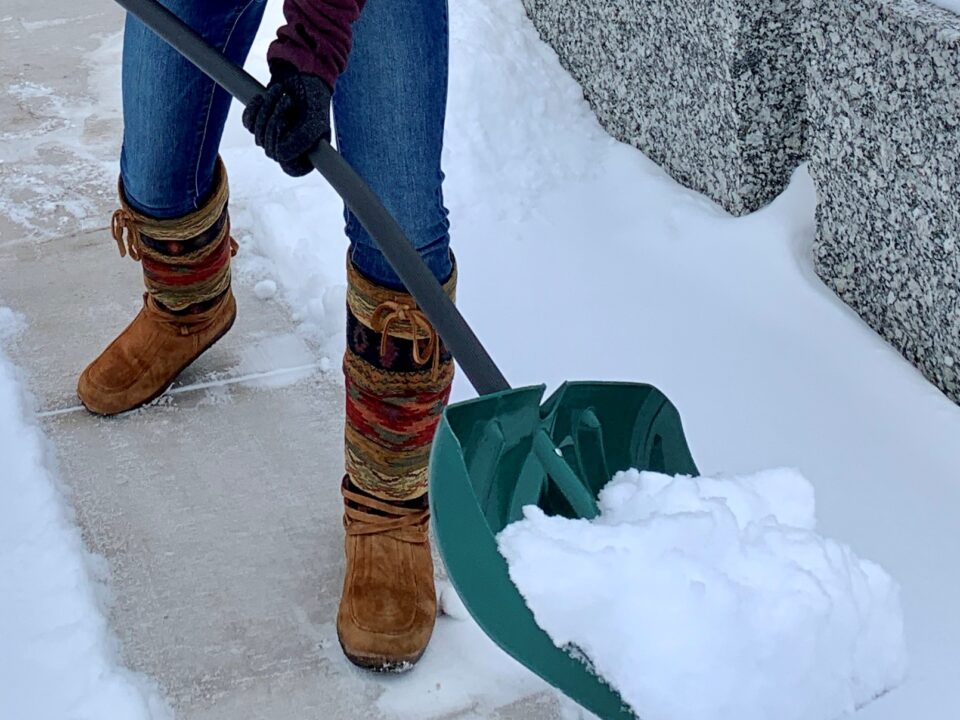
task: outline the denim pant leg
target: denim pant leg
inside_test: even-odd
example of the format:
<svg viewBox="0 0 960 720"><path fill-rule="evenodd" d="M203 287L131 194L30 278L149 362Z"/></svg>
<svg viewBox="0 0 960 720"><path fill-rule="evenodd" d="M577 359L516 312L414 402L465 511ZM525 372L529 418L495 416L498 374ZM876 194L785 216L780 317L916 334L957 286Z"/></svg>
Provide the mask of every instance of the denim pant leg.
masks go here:
<svg viewBox="0 0 960 720"><path fill-rule="evenodd" d="M368 0L359 20L354 24L354 42L345 73L339 78L334 98L335 126L339 151L380 197L441 283L451 275L452 267L449 251L449 223L443 201L441 160L447 93L448 55L448 21L447 0ZM346 210L346 233L351 242L353 263L370 279L398 290L404 286L354 215Z"/></svg>
<svg viewBox="0 0 960 720"><path fill-rule="evenodd" d="M124 128L121 170L127 201L140 212L161 219L185 215L201 206L212 188L217 155L231 100L228 95L132 15L127 15L125 31L122 70ZM235 63L243 65L266 8L266 0L160 0L164 4Z"/></svg>

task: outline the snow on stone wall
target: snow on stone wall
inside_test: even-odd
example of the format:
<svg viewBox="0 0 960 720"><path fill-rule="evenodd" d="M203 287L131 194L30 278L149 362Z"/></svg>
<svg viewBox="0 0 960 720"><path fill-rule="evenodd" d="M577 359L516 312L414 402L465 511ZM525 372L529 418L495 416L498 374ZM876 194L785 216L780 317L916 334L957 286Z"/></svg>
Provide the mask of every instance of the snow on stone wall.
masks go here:
<svg viewBox="0 0 960 720"><path fill-rule="evenodd" d="M613 136L636 146L685 185L706 194L737 215L760 208L782 191L803 155L804 70L797 33L799 10L796 0L522 0L539 33L555 48L564 66L578 80L603 125Z"/></svg>
<svg viewBox="0 0 960 720"><path fill-rule="evenodd" d="M604 126L613 136L636 146L686 186L701 191L735 214L750 212L769 202L784 188L797 164L808 155L819 198L815 255L817 272L830 287L953 399L960 402L960 20L960 0L937 0L948 9L918 0L522 0L536 27L580 85Z"/></svg>
<svg viewBox="0 0 960 720"><path fill-rule="evenodd" d="M818 200L815 258L817 272L830 287L953 399L960 402L960 17L950 11L912 0L846 0L839 2L803 0L804 35L809 61L809 133L810 171L817 188Z"/></svg>

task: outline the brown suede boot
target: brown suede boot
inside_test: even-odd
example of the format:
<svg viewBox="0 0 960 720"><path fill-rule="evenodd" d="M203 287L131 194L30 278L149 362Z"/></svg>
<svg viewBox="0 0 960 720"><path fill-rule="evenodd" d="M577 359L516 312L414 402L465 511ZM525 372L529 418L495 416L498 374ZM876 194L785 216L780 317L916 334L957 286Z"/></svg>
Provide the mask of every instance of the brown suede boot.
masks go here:
<svg viewBox="0 0 960 720"><path fill-rule="evenodd" d="M343 481L346 572L337 621L338 636L345 655L356 665L373 670L399 672L410 668L420 659L432 635L437 609L429 534L429 508L427 500L427 464L434 433L449 396L453 373L453 360L410 295L380 287L348 265L348 346L344 362L346 385L346 476ZM455 271L444 287L452 299L456 282Z"/></svg>
<svg viewBox="0 0 960 720"><path fill-rule="evenodd" d="M189 364L227 333L236 318L236 304L230 288L230 259L237 250L230 233L227 180L222 164L218 163L216 186L210 200L201 208L185 217L168 220L157 220L138 213L129 206L120 185L121 209L114 214L112 231L121 253L141 262L147 291L144 295L144 307L132 322L80 376L77 391L82 404L93 413L111 415L131 410L158 397Z"/></svg>
<svg viewBox="0 0 960 720"><path fill-rule="evenodd" d="M355 665L376 671L401 672L410 668L420 659L431 637L437 612L433 566L428 533L429 511L425 497L406 506L382 501L353 487L346 476L341 487L345 502L344 526L345 530L346 574L337 622L338 636L345 654Z"/></svg>

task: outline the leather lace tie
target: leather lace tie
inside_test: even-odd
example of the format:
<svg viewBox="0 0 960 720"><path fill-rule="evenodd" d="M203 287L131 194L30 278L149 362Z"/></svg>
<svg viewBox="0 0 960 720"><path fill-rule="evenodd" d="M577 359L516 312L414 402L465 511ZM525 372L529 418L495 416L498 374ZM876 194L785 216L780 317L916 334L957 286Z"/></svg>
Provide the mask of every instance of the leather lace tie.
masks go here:
<svg viewBox="0 0 960 720"><path fill-rule="evenodd" d="M437 332L421 310L416 307L392 301L385 301L376 308L371 318L372 327L375 332L381 333L380 356L386 355L390 326L396 323L408 323L411 329L412 341L412 354L414 362L422 367L432 360L432 373L434 378L438 377L440 368L439 338ZM421 339L426 340L426 345L421 349ZM420 337L421 330L424 337Z"/></svg>
<svg viewBox="0 0 960 720"><path fill-rule="evenodd" d="M222 298L211 307L202 311L185 313L172 313L161 305L148 293L144 293L144 312L153 322L168 327L182 336L188 336L202 331L218 320L224 298Z"/></svg>
<svg viewBox="0 0 960 720"><path fill-rule="evenodd" d="M415 544L425 543L428 539L428 524L430 513L428 508L418 509L391 504L350 490L345 481L341 486L342 495L346 501L343 521L346 534L350 536L386 535L399 541Z"/></svg>
<svg viewBox="0 0 960 720"><path fill-rule="evenodd" d="M140 248L141 238L137 221L133 214L121 207L113 213L111 220L111 233L117 244L121 257L125 257L128 253L134 261L139 262L141 257Z"/></svg>
<svg viewBox="0 0 960 720"><path fill-rule="evenodd" d="M132 260L139 262L141 258L142 239L137 218L128 210L121 208L113 213L111 220L111 233L117 244L121 257L126 257L128 253ZM229 238L231 257L235 257L239 249L239 245L232 235ZM226 232L229 232L229 225L226 225ZM211 243L212 247L216 247L216 243Z"/></svg>

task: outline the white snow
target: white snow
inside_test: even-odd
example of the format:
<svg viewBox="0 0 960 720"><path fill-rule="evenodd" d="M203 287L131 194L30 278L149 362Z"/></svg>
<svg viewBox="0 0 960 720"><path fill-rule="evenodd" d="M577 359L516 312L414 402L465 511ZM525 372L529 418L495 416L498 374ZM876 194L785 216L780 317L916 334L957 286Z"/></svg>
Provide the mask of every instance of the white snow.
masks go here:
<svg viewBox="0 0 960 720"><path fill-rule="evenodd" d="M639 153L610 139L598 125L576 86L524 16L520 0L464 0L451 4L451 75L446 147L446 195L461 272L458 302L513 384L557 384L566 379L616 379L655 383L678 405L699 467L709 472L781 465L799 466L816 484L820 533L844 538L857 554L876 559L900 581L911 663L905 684L858 712L858 720L954 717L960 656L960 545L960 442L960 412L816 280L809 257L814 218L814 191L805 171L798 172L790 189L767 210L734 220L701 196L681 188ZM100 567L85 552L58 491L37 429L8 362L0 359L0 682L0 717L116 720L164 717L152 692L117 665L100 604ZM274 281L305 335L320 341L330 359L343 351L344 260L341 203L320 177L288 179L253 145L234 108L222 150L231 174L233 222L243 249L235 266L241 281ZM0 193L0 210L42 238L63 234L43 224L49 198L94 197L113 183L117 166L95 167L107 144L113 153L118 137L82 131L119 113L119 34L89 58L98 71L91 80L94 102L64 102L36 83L3 90L11 102L23 102L52 120L37 137L20 142L6 161L29 160L30 171L10 180ZM494 647L470 621L457 621L458 605L445 591L441 597L446 613L418 670L403 679L372 679L386 689L379 704L386 717L428 719L463 711L481 717L544 686ZM69 146L88 160L80 194L73 166L67 174L40 151L53 142ZM248 67L266 79L265 49L280 21L280 3L271 3ZM253 372L276 353L301 352L300 344L290 339L254 348L243 364ZM67 212L98 228L104 219L90 200ZM454 398L474 395L461 374ZM13 326L12 313L0 309L0 328Z"/></svg>
<svg viewBox="0 0 960 720"><path fill-rule="evenodd" d="M714 479L677 477L633 470L616 475L599 496L600 516L593 521L549 517L534 505L524 509L525 518L505 528L498 537L499 547L509 563L510 574L542 627L557 646L586 654L597 673L618 689L626 702L646 720L831 720L862 706L900 683L905 674L906 654L898 587L880 566L858 558L849 548L816 533L813 488L797 471L767 471L750 476Z"/></svg>
<svg viewBox="0 0 960 720"><path fill-rule="evenodd" d="M446 195L460 270L458 301L465 315L514 386L544 383L552 387L567 379L628 380L656 384L679 407L697 464L709 474L782 466L798 467L816 486L821 533L844 539L856 553L880 562L900 583L911 661L906 683L857 713L861 720L946 717L960 709L955 692L960 660L960 566L944 559L960 556L960 442L960 411L817 280L810 257L816 196L805 169L798 171L790 188L768 208L745 218L732 218L704 197L681 187L636 150L614 141L600 128L576 85L525 17L520 0L465 0L451 4L451 77L445 153ZM252 146L235 107L222 150L231 174L235 224L243 234L237 268L257 279L273 278L304 331L322 338L331 359L342 351L344 238L341 203L319 175L288 179ZM247 67L263 80L267 77L263 55L280 15L271 5ZM461 373L454 387L455 400L474 395ZM430 667L442 683L447 663ZM437 643L452 625L438 628Z"/></svg>
<svg viewBox="0 0 960 720"><path fill-rule="evenodd" d="M258 282L254 287L254 292L257 297L262 300L268 300L275 297L277 290L277 283L270 279Z"/></svg>
<svg viewBox="0 0 960 720"><path fill-rule="evenodd" d="M442 614L455 620L467 620L471 617L464 604L451 583L447 581L439 585L437 594L438 598L439 609Z"/></svg>
<svg viewBox="0 0 960 720"><path fill-rule="evenodd" d="M0 605L0 718L50 720L159 720L172 716L156 692L145 680L118 666L113 642L102 611L104 588L90 578L102 575L103 566L85 552L80 536L67 512L51 466L46 439L31 420L33 409L19 382L18 373L0 349ZM12 310L0 306L0 340L9 339L20 324Z"/></svg>
<svg viewBox="0 0 960 720"><path fill-rule="evenodd" d="M938 5L951 11L957 14L960 14L960 0L930 0L934 5Z"/></svg>
<svg viewBox="0 0 960 720"><path fill-rule="evenodd" d="M424 720L430 718L462 718L468 720L496 717L496 709L548 689L545 683L502 652L472 621L462 621L442 616L438 620L432 640L425 654L412 672L399 676L365 677L366 682L375 682L383 688L383 694L378 698L377 706L384 717L396 720ZM338 646L332 652L341 653ZM341 656L336 662L345 662Z"/></svg>

